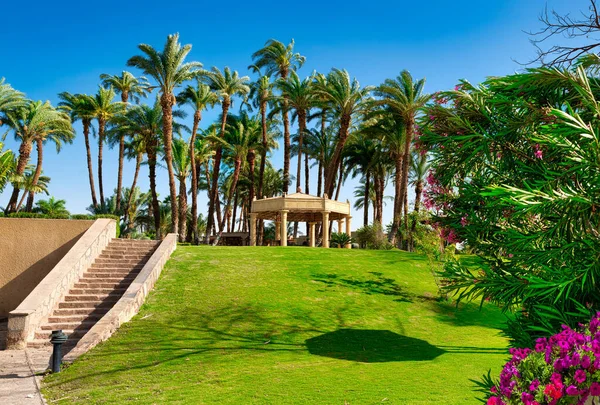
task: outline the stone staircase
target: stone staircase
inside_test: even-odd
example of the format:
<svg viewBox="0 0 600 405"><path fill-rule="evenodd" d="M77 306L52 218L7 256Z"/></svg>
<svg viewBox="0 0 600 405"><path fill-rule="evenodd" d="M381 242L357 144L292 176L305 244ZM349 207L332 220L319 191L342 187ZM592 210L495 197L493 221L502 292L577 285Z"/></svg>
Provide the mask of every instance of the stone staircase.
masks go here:
<svg viewBox="0 0 600 405"><path fill-rule="evenodd" d="M83 336L113 307L136 277L161 242L154 241L119 239L113 239L91 266L74 285L69 292L58 304L53 312L35 333L34 340L27 343L28 347L35 348L50 345L49 340L52 330L62 329L64 333L68 335L68 339L64 346L64 353L72 349Z"/></svg>

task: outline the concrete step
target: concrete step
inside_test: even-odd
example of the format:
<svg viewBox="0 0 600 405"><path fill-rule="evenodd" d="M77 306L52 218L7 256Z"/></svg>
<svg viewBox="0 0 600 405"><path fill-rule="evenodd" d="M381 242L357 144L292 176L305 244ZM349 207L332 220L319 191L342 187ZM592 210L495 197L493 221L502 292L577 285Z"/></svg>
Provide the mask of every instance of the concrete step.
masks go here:
<svg viewBox="0 0 600 405"><path fill-rule="evenodd" d="M94 265L87 269L87 271L106 272L119 272L128 271L126 272L135 271L140 271L143 269L143 265L139 265L133 266L129 265L117 266L108 264L110 265Z"/></svg>
<svg viewBox="0 0 600 405"><path fill-rule="evenodd" d="M64 298L65 303L68 302L87 302L92 301L112 302L116 302L122 295L122 293L111 293L109 294L92 294L82 295L84 294L78 295L66 295Z"/></svg>
<svg viewBox="0 0 600 405"><path fill-rule="evenodd" d="M84 279L101 279L106 280L110 279L111 282L114 279L125 280L125 279L133 281L138 274L133 274L129 273L123 276L118 273L98 272L86 272L82 275Z"/></svg>
<svg viewBox="0 0 600 405"><path fill-rule="evenodd" d="M62 302L58 304L58 309L86 309L91 310L95 308L107 308L109 309L113 307L116 301L105 301L99 302L95 300L91 300L89 301L78 301Z"/></svg>
<svg viewBox="0 0 600 405"><path fill-rule="evenodd" d="M119 288L95 288L76 288L69 290L69 294L74 295L85 295L92 294L90 295L101 294L108 294L112 293L119 294L123 294L127 289L123 287Z"/></svg>
<svg viewBox="0 0 600 405"><path fill-rule="evenodd" d="M123 281L120 279L122 281L111 282L104 282L103 280L95 279L90 279L90 281L82 281L80 278L79 282L74 284L73 288L102 288L121 289L119 288L127 289L131 283L128 281Z"/></svg>
<svg viewBox="0 0 600 405"><path fill-rule="evenodd" d="M146 260L138 259L114 259L104 258L101 256L95 260L93 264L93 265L97 265L106 264L117 265L115 266L110 266L113 267L119 267L123 265L129 265L132 267L141 264L142 262L146 263Z"/></svg>
<svg viewBox="0 0 600 405"><path fill-rule="evenodd" d="M50 324L72 323L79 322L84 322L86 321L95 322L102 318L106 314L95 313L90 314L75 315L63 316L53 316L49 317L47 323Z"/></svg>
<svg viewBox="0 0 600 405"><path fill-rule="evenodd" d="M96 317L100 318L106 314L110 309L109 307L93 307L91 308L77 308L59 309L55 309L52 315L49 319L53 318L72 317Z"/></svg>
<svg viewBox="0 0 600 405"><path fill-rule="evenodd" d="M61 331L67 335L69 339L79 339L85 335L90 329L79 329L75 330L69 329L64 329ZM36 331L34 335L34 339L49 340L52 332L52 330L39 330L41 331Z"/></svg>
<svg viewBox="0 0 600 405"><path fill-rule="evenodd" d="M96 321L83 321L85 322L77 321L73 322L51 323L41 325L41 331L64 330L62 331L68 330L85 329L89 330L92 326L96 324Z"/></svg>

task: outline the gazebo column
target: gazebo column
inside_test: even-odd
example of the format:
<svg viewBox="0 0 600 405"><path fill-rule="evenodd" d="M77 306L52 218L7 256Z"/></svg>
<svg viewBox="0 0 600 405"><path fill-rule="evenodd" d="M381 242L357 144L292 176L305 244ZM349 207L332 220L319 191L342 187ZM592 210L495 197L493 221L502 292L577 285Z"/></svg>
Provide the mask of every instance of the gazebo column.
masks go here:
<svg viewBox="0 0 600 405"><path fill-rule="evenodd" d="M343 219L338 219L337 222L337 230L338 228L337 232L340 233L344 232L343 229Z"/></svg>
<svg viewBox="0 0 600 405"><path fill-rule="evenodd" d="M280 211L281 217L281 232L280 230L281 238L281 246L287 246L287 241L288 237L287 232L287 216L288 210L282 210Z"/></svg>
<svg viewBox="0 0 600 405"><path fill-rule="evenodd" d="M256 218L257 214L255 213L251 213L249 214L250 220L250 230L249 235L250 233L250 238L249 245L252 246L256 246Z"/></svg>
<svg viewBox="0 0 600 405"><path fill-rule="evenodd" d="M280 241L281 239L280 233L281 227L281 222L278 220L276 220L275 223L275 239L276 241Z"/></svg>
<svg viewBox="0 0 600 405"><path fill-rule="evenodd" d="M322 212L323 220L322 226L323 232L322 231L323 235L322 247L325 248L329 248L329 215L330 211L324 211Z"/></svg>
<svg viewBox="0 0 600 405"><path fill-rule="evenodd" d="M309 222L309 247L313 247L313 249L316 245L315 240L315 227L316 223L314 222Z"/></svg>
<svg viewBox="0 0 600 405"><path fill-rule="evenodd" d="M346 225L346 231L345 233L349 236L351 236L351 216L347 216L345 219ZM351 243L347 243L345 246L346 249L351 249Z"/></svg>

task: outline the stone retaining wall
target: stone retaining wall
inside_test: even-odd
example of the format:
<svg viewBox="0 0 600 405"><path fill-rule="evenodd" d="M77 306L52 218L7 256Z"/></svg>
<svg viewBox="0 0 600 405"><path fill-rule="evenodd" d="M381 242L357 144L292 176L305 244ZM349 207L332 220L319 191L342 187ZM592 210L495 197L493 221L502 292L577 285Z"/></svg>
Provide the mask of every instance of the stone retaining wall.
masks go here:
<svg viewBox="0 0 600 405"><path fill-rule="evenodd" d="M85 232L72 247L14 311L10 311L8 325L7 348L12 349L24 349L28 341L32 339L36 329L48 316L54 308L56 304L68 291L79 277L89 268L96 258L116 235L116 221L111 219L97 219Z"/></svg>

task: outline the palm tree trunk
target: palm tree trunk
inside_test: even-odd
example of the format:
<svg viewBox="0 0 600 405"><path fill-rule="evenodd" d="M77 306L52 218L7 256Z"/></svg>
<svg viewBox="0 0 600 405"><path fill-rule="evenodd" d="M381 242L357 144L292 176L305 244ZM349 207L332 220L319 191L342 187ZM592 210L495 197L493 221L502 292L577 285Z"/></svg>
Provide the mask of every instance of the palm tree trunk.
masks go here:
<svg viewBox="0 0 600 405"><path fill-rule="evenodd" d="M198 228L198 208L197 204L198 184L198 174L195 155L195 146L196 136L201 118L201 110L196 110L194 114L192 133L190 139L190 147L189 147L191 167L191 190L192 206L191 213L192 219L191 223L192 237L192 244L199 245Z"/></svg>
<svg viewBox="0 0 600 405"><path fill-rule="evenodd" d="M82 121L83 131L85 142L87 158L87 162L89 178L90 188L91 192L92 204L94 208L97 208L98 206L95 188L94 181L93 170L93 166L91 152L89 137L90 121L86 119Z"/></svg>
<svg viewBox="0 0 600 405"><path fill-rule="evenodd" d="M408 179L410 163L410 156L413 133L414 123L414 118L412 118L407 121L405 145L402 168L401 189L400 188L401 200L399 201L404 202L405 197L407 199L408 183ZM407 213L405 211L405 216Z"/></svg>
<svg viewBox="0 0 600 405"><path fill-rule="evenodd" d="M121 134L119 141L119 151L118 178L117 182L116 203L116 210L117 214L120 211L122 195L122 188L123 170L124 164L125 142L125 134Z"/></svg>
<svg viewBox="0 0 600 405"><path fill-rule="evenodd" d="M233 178L231 186L228 195L226 203L224 215L221 221L220 229L218 234L212 246L217 246L220 239L224 229L225 224L225 220L228 216L229 209L230 209L233 196L237 188L237 182L238 182L241 165L241 158L237 158L235 161Z"/></svg>
<svg viewBox="0 0 600 405"><path fill-rule="evenodd" d="M43 155L43 141L41 138L37 138L36 140L37 158L37 162L36 169L31 185L33 189L36 185L37 186L42 171ZM31 212L33 208L34 196L34 192L30 190L28 194L29 194L26 207L26 212Z"/></svg>
<svg viewBox="0 0 600 405"><path fill-rule="evenodd" d="M368 226L369 221L368 216L369 212L370 190L370 172L367 170L365 173L365 187L364 191L363 212L363 226Z"/></svg>
<svg viewBox="0 0 600 405"><path fill-rule="evenodd" d="M248 152L247 157L249 173L248 177L249 183L249 198L250 204L254 200L255 194L255 182L254 178L255 162L256 155L254 150L251 148Z"/></svg>
<svg viewBox="0 0 600 405"><path fill-rule="evenodd" d="M394 245L396 244L397 235L402 217L402 207L403 201L402 188L403 172L402 174L403 166L403 158L404 154L397 153L395 156L395 181L394 179L395 187L394 205L393 214L393 220L391 230L388 238L391 244Z"/></svg>
<svg viewBox="0 0 600 405"><path fill-rule="evenodd" d="M309 185L309 177L310 173L309 160L308 153L304 154L305 165L304 163L305 171L305 192L306 194L310 194ZM308 237L309 233L309 225L307 221L306 226L306 234Z"/></svg>
<svg viewBox="0 0 600 405"><path fill-rule="evenodd" d="M233 205L233 210L232 217L231 221L232 225L230 229L231 232L231 230L235 231L235 225L237 213L238 202L239 194L238 190L236 190Z"/></svg>
<svg viewBox="0 0 600 405"><path fill-rule="evenodd" d="M267 135L266 105L266 102L262 102L260 107L261 113L262 139L262 144L261 159L259 171L259 181L257 193L259 199L263 198L263 189L264 175L266 164L266 158L268 146Z"/></svg>
<svg viewBox="0 0 600 405"><path fill-rule="evenodd" d="M16 175L23 175L27 166L32 149L32 142L23 140L19 148L19 156L16 169ZM16 212L17 208L17 203L19 195L20 189L14 185L12 194L6 209L7 213Z"/></svg>
<svg viewBox="0 0 600 405"><path fill-rule="evenodd" d="M173 165L172 146L172 123L173 119L172 112L172 107L175 101L173 94L163 94L160 99L163 115L163 143L165 159L167 167L169 179L170 202L171 206L171 233L178 233L179 229L178 218L177 195Z"/></svg>
<svg viewBox="0 0 600 405"><path fill-rule="evenodd" d="M322 159L319 159L318 166L318 177L317 192L317 196L321 196L322 185L323 173L323 166Z"/></svg>
<svg viewBox="0 0 600 405"><path fill-rule="evenodd" d="M290 140L290 125L288 113L287 109L288 105L287 99L284 99L283 103L283 107L284 139L284 170L283 175L284 179L283 188L283 192L287 194L289 189L289 185L290 179L289 180L290 158L291 149Z"/></svg>
<svg viewBox="0 0 600 405"><path fill-rule="evenodd" d="M404 230L408 233L406 243L406 247L408 251L411 251L412 236L408 227L408 193L405 193L404 198L404 210L403 208L404 214L403 218L404 220Z"/></svg>
<svg viewBox="0 0 600 405"><path fill-rule="evenodd" d="M186 233L187 229L186 227L187 223L187 198L186 177L179 178L179 197L178 195L179 203L179 211L178 213L179 217L178 221L179 223L179 242L185 242Z"/></svg>
<svg viewBox="0 0 600 405"><path fill-rule="evenodd" d="M129 211L132 201L139 174L140 169L143 157L143 153L139 152L136 157L136 166L133 179L125 209L124 210L124 222L129 223L128 218L129 220ZM134 226L130 226L129 229L132 230ZM134 224L129 224L132 225Z"/></svg>
<svg viewBox="0 0 600 405"><path fill-rule="evenodd" d="M306 111L297 111L299 128L298 131L298 147L297 156L298 160L297 169L297 184L296 182L297 191L301 191L301 185L302 163L302 158L303 136L305 131L306 125Z"/></svg>
<svg viewBox="0 0 600 405"><path fill-rule="evenodd" d="M103 148L105 133L105 129L106 123L104 119L100 117L98 120L98 137L99 141L98 158L98 176L100 199L100 204L103 212L105 207L105 201L103 189L103 178L102 174L103 154Z"/></svg>
<svg viewBox="0 0 600 405"><path fill-rule="evenodd" d="M345 115L341 117L340 124L340 128L338 134L338 139L336 143L336 147L333 155L330 167L327 173L325 181L324 192L330 196L333 194L335 183L335 178L337 174L338 168L340 166L341 162L342 151L348 138L350 122L350 116Z"/></svg>
<svg viewBox="0 0 600 405"><path fill-rule="evenodd" d="M339 200L339 196L343 181L344 167L341 161L339 171L339 176L337 184L337 188L335 198L336 201Z"/></svg>
<svg viewBox="0 0 600 405"><path fill-rule="evenodd" d="M419 180L418 180L415 185L415 196L414 211L418 213L420 209L421 199L423 188L423 181Z"/></svg>
<svg viewBox="0 0 600 405"><path fill-rule="evenodd" d="M161 240L160 221L160 206L156 189L156 145L147 145L147 151L149 170L149 177L150 187L152 198L152 207L155 231L156 232L155 239L157 240Z"/></svg>
<svg viewBox="0 0 600 405"><path fill-rule="evenodd" d="M218 146L214 157L213 170L213 174L211 190L211 195L209 201L209 206L207 222L207 228L206 243L209 244L210 231L214 226L214 214L217 207L218 191L218 181L220 168L220 164L222 156L222 147ZM222 117L220 137L224 139L226 122L230 102L226 99L222 101ZM218 217L218 223L221 223L221 219Z"/></svg>

